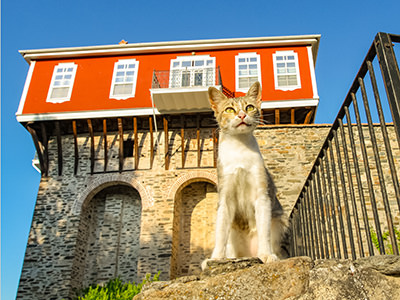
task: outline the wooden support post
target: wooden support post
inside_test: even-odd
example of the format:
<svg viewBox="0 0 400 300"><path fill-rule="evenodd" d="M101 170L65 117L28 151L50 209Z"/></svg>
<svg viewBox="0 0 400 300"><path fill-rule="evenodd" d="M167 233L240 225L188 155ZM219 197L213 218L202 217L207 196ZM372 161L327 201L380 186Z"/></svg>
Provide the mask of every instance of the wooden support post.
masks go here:
<svg viewBox="0 0 400 300"><path fill-rule="evenodd" d="M90 168L90 173L92 174L94 173L95 157L95 151L94 146L95 148L94 134L93 129L92 122L89 118L87 121L89 134L90 136L91 143L90 146L90 163L91 161Z"/></svg>
<svg viewBox="0 0 400 300"><path fill-rule="evenodd" d="M107 134L107 120L105 119L103 119L103 130L104 148L104 171L105 173L107 169L108 159L108 151Z"/></svg>
<svg viewBox="0 0 400 300"><path fill-rule="evenodd" d="M275 123L276 125L280 124L280 111L279 109L275 109Z"/></svg>
<svg viewBox="0 0 400 300"><path fill-rule="evenodd" d="M119 140L119 172L122 172L123 168L124 159L123 150L123 140L124 142L123 133L123 128L122 119L120 118L118 118L118 122Z"/></svg>
<svg viewBox="0 0 400 300"><path fill-rule="evenodd" d="M197 114L196 124L197 130L196 128L197 140L197 167L200 167L201 163L201 152L200 135L200 115Z"/></svg>
<svg viewBox="0 0 400 300"><path fill-rule="evenodd" d="M218 143L217 132L217 128L213 128L212 132L213 144L213 164L216 169L217 166L217 153Z"/></svg>
<svg viewBox="0 0 400 300"><path fill-rule="evenodd" d="M62 175L63 163L62 146L62 142L60 126L60 122L56 120L55 124L55 128L57 141L58 157L58 175L60 176Z"/></svg>
<svg viewBox="0 0 400 300"><path fill-rule="evenodd" d="M149 116L149 122L150 140L150 169L152 169L154 158L154 145L153 128L152 118L153 117Z"/></svg>
<svg viewBox="0 0 400 300"><path fill-rule="evenodd" d="M163 117L164 132L164 136L165 152L165 170L168 170L169 168L169 145L168 128L168 121L166 117Z"/></svg>
<svg viewBox="0 0 400 300"><path fill-rule="evenodd" d="M74 140L74 175L77 175L79 158L78 144L77 131L77 127L76 120L73 120L72 123L73 134Z"/></svg>
<svg viewBox="0 0 400 300"><path fill-rule="evenodd" d="M291 108L291 124L295 124L296 120L295 122L295 108Z"/></svg>
<svg viewBox="0 0 400 300"><path fill-rule="evenodd" d="M134 153L135 169L138 169L139 157L138 144L138 140L137 123L137 117L134 117L133 120L134 138Z"/></svg>
<svg viewBox="0 0 400 300"><path fill-rule="evenodd" d="M37 134L35 130L28 124L26 127L30 134L31 134L34 145L38 156L40 167L42 177L43 176L45 175L45 168L43 154L42 150L40 146Z"/></svg>
<svg viewBox="0 0 400 300"><path fill-rule="evenodd" d="M46 128L45 124L42 122L40 123L41 127L42 141L43 151L43 155L44 171L46 178L48 175L49 164L48 147L48 140Z"/></svg>
<svg viewBox="0 0 400 300"><path fill-rule="evenodd" d="M306 116L304 122L304 124L310 124L311 122L311 118L313 113L313 109L312 108L308 108L309 110L309 111Z"/></svg>
<svg viewBox="0 0 400 300"><path fill-rule="evenodd" d="M181 159L182 169L184 168L185 164L185 131L184 126L185 128L185 122L184 115L181 115L181 151L182 149L181 155Z"/></svg>

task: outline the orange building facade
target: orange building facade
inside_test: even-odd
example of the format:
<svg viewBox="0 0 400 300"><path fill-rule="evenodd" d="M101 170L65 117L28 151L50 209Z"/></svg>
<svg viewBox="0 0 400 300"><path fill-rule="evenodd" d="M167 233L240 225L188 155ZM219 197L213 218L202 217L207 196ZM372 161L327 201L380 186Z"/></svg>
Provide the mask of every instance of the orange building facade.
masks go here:
<svg viewBox="0 0 400 300"><path fill-rule="evenodd" d="M206 92L209 86L217 86L231 96L242 95L255 80L260 81L263 89L262 100L262 109L266 111L273 109L292 109L292 115L298 109L307 107L311 112L306 122L311 123L319 102L314 69L319 43L319 35L302 36L209 40L180 42L150 43L56 49L20 51L30 66L19 108L16 115L19 122L47 120L60 120L103 117L128 116L209 111Z"/></svg>

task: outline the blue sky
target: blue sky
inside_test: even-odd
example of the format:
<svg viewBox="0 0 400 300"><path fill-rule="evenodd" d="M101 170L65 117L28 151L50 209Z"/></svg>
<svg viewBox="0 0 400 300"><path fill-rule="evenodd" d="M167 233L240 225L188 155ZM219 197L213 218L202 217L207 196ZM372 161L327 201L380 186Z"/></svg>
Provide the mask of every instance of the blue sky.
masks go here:
<svg viewBox="0 0 400 300"><path fill-rule="evenodd" d="M151 1L120 0L108 1L12 0L2 0L1 5L1 299L6 300L15 298L39 183L40 176L31 165L34 147L28 132L16 121L15 116L29 66L17 51L23 49L31 49L116 44L123 38L131 43L201 39L315 34L322 34L316 66L316 74L320 101L316 123L328 123L332 122L375 35L379 31L400 34L400 0L330 1L267 1L216 1Z"/></svg>

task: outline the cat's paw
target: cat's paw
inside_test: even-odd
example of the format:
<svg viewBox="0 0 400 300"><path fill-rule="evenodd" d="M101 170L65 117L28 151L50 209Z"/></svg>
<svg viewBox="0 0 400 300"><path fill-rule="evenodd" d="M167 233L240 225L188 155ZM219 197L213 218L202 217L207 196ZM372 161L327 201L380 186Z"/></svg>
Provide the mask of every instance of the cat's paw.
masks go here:
<svg viewBox="0 0 400 300"><path fill-rule="evenodd" d="M208 259L206 259L202 261L201 266L202 271L204 271L207 267L208 262L214 260L210 258Z"/></svg>
<svg viewBox="0 0 400 300"><path fill-rule="evenodd" d="M258 256L264 264L267 263L275 261L277 261L280 259L274 254L268 254L270 255L266 254L268 255L260 255Z"/></svg>

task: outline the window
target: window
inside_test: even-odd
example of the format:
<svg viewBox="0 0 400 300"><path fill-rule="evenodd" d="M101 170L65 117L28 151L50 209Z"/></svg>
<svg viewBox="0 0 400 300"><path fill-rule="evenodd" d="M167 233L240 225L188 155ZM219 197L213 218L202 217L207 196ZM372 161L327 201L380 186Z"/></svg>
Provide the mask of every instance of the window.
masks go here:
<svg viewBox="0 0 400 300"><path fill-rule="evenodd" d="M260 56L256 53L239 53L236 57L236 91L246 92L254 82L259 81L261 84L261 77Z"/></svg>
<svg viewBox="0 0 400 300"><path fill-rule="evenodd" d="M179 57L175 59L171 60L170 78L169 87L172 88L183 87L187 87L210 86L215 85L215 58L211 57L207 55L208 56L187 56Z"/></svg>
<svg viewBox="0 0 400 300"><path fill-rule="evenodd" d="M297 54L293 51L277 51L273 56L274 65L275 89L286 90L292 90L296 89L301 88L299 71L298 58Z"/></svg>
<svg viewBox="0 0 400 300"><path fill-rule="evenodd" d="M47 102L59 103L64 102L70 100L76 72L77 68L77 65L73 63L59 63L54 69L52 78L47 98Z"/></svg>
<svg viewBox="0 0 400 300"><path fill-rule="evenodd" d="M130 98L135 96L136 83L137 79L138 69L139 62L134 59L130 59L126 60L120 60L115 63L113 76L110 94L110 98L121 100Z"/></svg>

